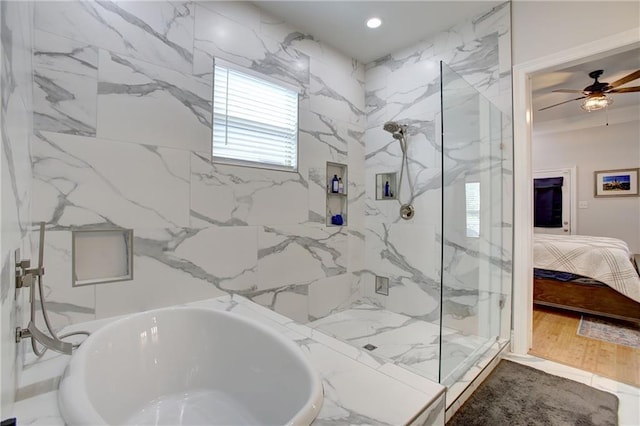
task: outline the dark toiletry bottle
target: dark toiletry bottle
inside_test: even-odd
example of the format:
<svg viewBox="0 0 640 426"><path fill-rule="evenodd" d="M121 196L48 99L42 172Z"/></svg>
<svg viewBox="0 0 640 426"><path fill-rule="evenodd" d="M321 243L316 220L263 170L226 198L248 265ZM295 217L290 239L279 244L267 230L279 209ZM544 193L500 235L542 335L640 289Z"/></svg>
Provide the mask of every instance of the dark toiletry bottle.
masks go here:
<svg viewBox="0 0 640 426"><path fill-rule="evenodd" d="M331 192L334 193L338 193L339 189L339 180L336 174L334 176L331 182Z"/></svg>
<svg viewBox="0 0 640 426"><path fill-rule="evenodd" d="M384 197L390 197L390 186L388 181L386 181L384 187Z"/></svg>

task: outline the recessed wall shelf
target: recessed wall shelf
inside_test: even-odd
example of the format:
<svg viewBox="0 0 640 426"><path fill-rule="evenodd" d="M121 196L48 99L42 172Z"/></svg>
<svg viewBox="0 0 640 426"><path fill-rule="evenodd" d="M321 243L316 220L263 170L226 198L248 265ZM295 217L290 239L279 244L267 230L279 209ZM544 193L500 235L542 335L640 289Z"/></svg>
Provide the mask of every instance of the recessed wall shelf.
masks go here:
<svg viewBox="0 0 640 426"><path fill-rule="evenodd" d="M348 205L347 198L347 165L338 163L327 162L326 171L327 184L326 191L326 226L347 226L347 209Z"/></svg>
<svg viewBox="0 0 640 426"><path fill-rule="evenodd" d="M72 254L73 286L78 286L94 284L129 280L133 279L133 229L117 229L77 230L72 232Z"/></svg>
<svg viewBox="0 0 640 426"><path fill-rule="evenodd" d="M376 200L393 200L397 199L397 190L396 177L398 175L394 172L392 173L384 173L376 174Z"/></svg>

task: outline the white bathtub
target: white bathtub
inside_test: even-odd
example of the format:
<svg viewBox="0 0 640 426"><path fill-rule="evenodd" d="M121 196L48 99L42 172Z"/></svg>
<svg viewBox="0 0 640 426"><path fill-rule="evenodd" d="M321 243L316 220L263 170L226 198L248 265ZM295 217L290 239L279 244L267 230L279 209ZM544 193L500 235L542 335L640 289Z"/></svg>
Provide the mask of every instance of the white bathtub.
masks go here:
<svg viewBox="0 0 640 426"><path fill-rule="evenodd" d="M65 422L70 425L129 424L205 425L309 425L319 412L323 397L321 381L298 346L278 333L258 323L227 312L198 308L177 307L151 311L120 319L99 330L87 339L72 357L59 385L59 406Z"/></svg>

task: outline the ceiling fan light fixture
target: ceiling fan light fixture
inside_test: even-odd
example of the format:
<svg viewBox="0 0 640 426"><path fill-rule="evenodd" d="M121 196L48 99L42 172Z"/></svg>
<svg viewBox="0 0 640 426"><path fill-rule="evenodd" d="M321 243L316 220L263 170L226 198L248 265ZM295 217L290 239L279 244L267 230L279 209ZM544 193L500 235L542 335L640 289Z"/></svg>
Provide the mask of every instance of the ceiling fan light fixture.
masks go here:
<svg viewBox="0 0 640 426"><path fill-rule="evenodd" d="M598 96L594 96L588 97L582 102L581 108L586 111L590 112L599 110L607 107L613 103L613 100L605 95Z"/></svg>

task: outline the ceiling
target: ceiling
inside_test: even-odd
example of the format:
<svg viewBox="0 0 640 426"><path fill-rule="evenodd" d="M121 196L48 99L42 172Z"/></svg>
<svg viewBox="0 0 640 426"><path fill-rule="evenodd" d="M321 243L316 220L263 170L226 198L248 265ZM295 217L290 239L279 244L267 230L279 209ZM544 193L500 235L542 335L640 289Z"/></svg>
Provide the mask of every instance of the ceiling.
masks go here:
<svg viewBox="0 0 640 426"><path fill-rule="evenodd" d="M532 96L533 124L554 120L559 120L587 114L601 114L605 111L599 111L588 113L581 109L581 100L571 102L542 111L537 111L541 108L579 97L580 93L553 93L552 91L560 88L581 90L593 83L588 74L592 71L602 69L604 72L598 81L611 83L625 76L630 73L640 69L640 47L626 51L595 59L585 59L582 63L554 71L541 74L532 78ZM608 107L610 115L622 109L634 106L640 106L640 92L636 93L623 93L606 95L612 98L613 104ZM626 83L620 87L640 86L640 79Z"/></svg>
<svg viewBox="0 0 640 426"><path fill-rule="evenodd" d="M425 0L403 1L347 1L337 0L315 1L311 0L277 1L254 0L254 4L267 13L283 20L297 29L364 63L368 63L448 29L465 20L480 16L504 1L437 1ZM568 119L578 119L583 114L602 114L601 111L587 113L580 108L581 100L571 102L543 111L537 109L581 96L580 94L552 93L558 88L582 89L594 82L588 75L592 70L604 69L600 82L612 82L640 68L640 48L627 51L593 59L586 59L557 70L540 74L532 78L533 122L537 123ZM608 109L610 114L632 106L640 107L640 93L610 94L614 102ZM367 19L374 16L381 18L384 23L378 29L368 29L365 24ZM640 80L627 83L623 87L640 85Z"/></svg>
<svg viewBox="0 0 640 426"><path fill-rule="evenodd" d="M296 28L337 49L348 56L364 63L368 63L400 49L412 45L437 33L450 28L463 21L483 14L504 1L344 1L335 0L331 1L253 1L256 6L274 16L282 19ZM374 16L381 18L383 22L378 29L370 29L365 26L366 20Z"/></svg>

